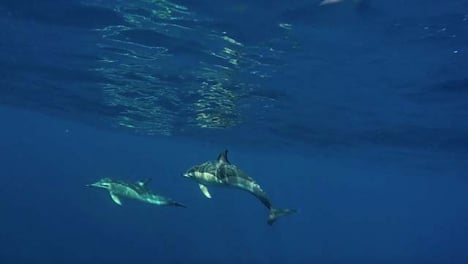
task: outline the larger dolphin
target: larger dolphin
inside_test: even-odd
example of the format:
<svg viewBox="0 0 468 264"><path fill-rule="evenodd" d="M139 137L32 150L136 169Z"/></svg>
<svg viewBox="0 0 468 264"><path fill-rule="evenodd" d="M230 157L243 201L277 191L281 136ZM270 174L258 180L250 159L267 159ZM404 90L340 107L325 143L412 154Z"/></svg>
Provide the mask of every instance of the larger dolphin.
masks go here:
<svg viewBox="0 0 468 264"><path fill-rule="evenodd" d="M227 150L223 150L218 156L217 160L204 162L191 168L184 173L183 176L194 180L199 183L199 186L202 192L207 198L211 198L211 194L210 194L207 186L213 185L233 187L246 191L252 194L262 202L264 206L268 208L269 212L267 223L271 226L279 217L295 213L296 209L282 209L273 207L266 193L262 189L258 183L235 165L231 164L228 160L227 155Z"/></svg>

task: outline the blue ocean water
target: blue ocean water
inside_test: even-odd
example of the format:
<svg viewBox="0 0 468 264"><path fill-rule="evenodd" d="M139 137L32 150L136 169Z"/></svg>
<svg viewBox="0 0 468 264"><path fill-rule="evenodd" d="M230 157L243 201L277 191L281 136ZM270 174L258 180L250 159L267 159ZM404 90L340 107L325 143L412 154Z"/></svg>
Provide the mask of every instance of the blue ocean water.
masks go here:
<svg viewBox="0 0 468 264"><path fill-rule="evenodd" d="M401 0L283 1L89 0L0 0L0 179L0 263L410 263L468 263L468 0ZM254 197L242 191L219 187L209 187L213 199L205 199L196 183L181 176L185 170L196 164L215 159L223 149L229 149L229 160L251 175L265 189L275 206L298 209L298 213L280 219L270 227L266 222L268 211ZM86 187L104 176L133 182L151 178L150 189L185 203L188 208L160 207L127 199L118 207L105 191Z"/></svg>

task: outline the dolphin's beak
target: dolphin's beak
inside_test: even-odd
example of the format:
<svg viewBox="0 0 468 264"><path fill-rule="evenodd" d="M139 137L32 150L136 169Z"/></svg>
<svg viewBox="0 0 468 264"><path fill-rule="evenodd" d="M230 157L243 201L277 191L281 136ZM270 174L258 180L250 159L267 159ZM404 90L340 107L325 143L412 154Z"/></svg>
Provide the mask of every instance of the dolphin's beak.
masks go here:
<svg viewBox="0 0 468 264"><path fill-rule="evenodd" d="M182 176L185 177L189 178L190 177L189 173L183 173Z"/></svg>

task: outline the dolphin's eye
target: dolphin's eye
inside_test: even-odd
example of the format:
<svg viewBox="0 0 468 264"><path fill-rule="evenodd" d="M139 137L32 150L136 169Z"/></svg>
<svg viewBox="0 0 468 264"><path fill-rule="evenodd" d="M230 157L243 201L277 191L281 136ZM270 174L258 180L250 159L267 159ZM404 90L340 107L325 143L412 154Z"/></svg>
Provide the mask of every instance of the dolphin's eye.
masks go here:
<svg viewBox="0 0 468 264"><path fill-rule="evenodd" d="M182 175L185 177L189 178L194 177L194 173L193 170L189 170L187 171Z"/></svg>

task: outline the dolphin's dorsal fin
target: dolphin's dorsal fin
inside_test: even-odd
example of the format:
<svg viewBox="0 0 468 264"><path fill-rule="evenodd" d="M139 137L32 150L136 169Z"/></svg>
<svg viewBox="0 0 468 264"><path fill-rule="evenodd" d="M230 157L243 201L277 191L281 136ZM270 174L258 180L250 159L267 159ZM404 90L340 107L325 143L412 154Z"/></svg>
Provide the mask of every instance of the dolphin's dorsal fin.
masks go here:
<svg viewBox="0 0 468 264"><path fill-rule="evenodd" d="M228 150L223 150L218 156L217 161L220 163L225 163L230 164L230 162L228 160L227 154Z"/></svg>
<svg viewBox="0 0 468 264"><path fill-rule="evenodd" d="M120 198L112 192L110 192L110 195L112 199L116 204L121 205L122 205Z"/></svg>
<svg viewBox="0 0 468 264"><path fill-rule="evenodd" d="M199 187L202 192L203 193L205 197L210 198L211 198L211 194L209 193L208 189L205 185L201 184L199 184Z"/></svg>
<svg viewBox="0 0 468 264"><path fill-rule="evenodd" d="M149 183L150 181L151 183L151 178L146 179L141 181L137 181L136 184L142 187L146 187Z"/></svg>

